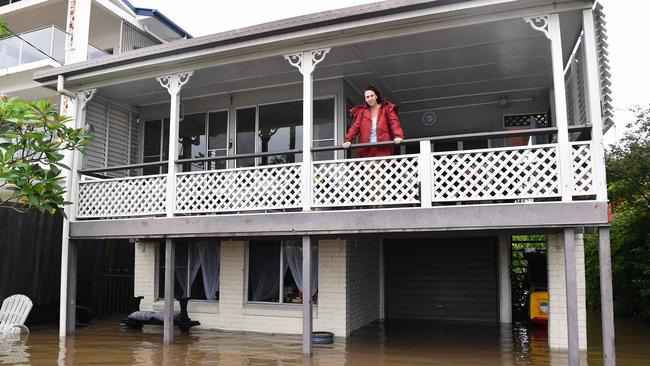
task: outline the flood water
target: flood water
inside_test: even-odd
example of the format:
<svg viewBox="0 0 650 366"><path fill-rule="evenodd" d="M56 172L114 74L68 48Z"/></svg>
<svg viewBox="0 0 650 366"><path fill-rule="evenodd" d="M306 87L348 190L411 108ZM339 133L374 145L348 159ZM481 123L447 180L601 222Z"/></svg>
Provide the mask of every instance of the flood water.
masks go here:
<svg viewBox="0 0 650 366"><path fill-rule="evenodd" d="M166 346L162 345L162 327L145 327L141 330L120 330L118 318L93 322L90 326L78 329L76 335L61 342L55 327L35 327L30 335L14 341L0 342L0 364L61 365L190 365L203 364L228 365L453 365L567 365L567 352L548 350L546 330L516 327L500 330L491 326L445 325L422 322L396 322L374 323L355 332L349 338L337 338L332 345L315 345L313 358L304 358L301 354L301 336L200 330L193 330L190 334L174 333L174 345ZM617 366L650 365L650 327L625 320L616 320ZM599 318L591 317L589 321L589 351L582 354L582 365L602 365Z"/></svg>

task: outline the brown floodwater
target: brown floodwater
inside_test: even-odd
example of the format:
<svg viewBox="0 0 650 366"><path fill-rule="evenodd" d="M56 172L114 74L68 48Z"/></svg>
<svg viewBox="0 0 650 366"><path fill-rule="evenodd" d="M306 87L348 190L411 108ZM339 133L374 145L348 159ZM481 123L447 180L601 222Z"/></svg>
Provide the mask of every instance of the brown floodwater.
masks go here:
<svg viewBox="0 0 650 366"><path fill-rule="evenodd" d="M349 338L337 338L332 345L315 345L313 358L304 358L301 354L301 336L201 330L193 330L190 334L174 333L174 344L166 347L162 343L162 328L145 326L142 330L120 330L118 318L92 322L90 326L78 329L75 336L60 340L55 326L35 327L29 335L13 341L0 341L0 364L61 365L190 365L203 364L228 365L464 365L567 365L567 353L548 349L546 329L528 329L521 327L503 329L487 326L454 325L419 322L396 322L374 323L354 332ZM650 365L650 326L624 320L617 320L616 338L617 366ZM581 355L583 365L602 365L602 350L598 317L589 317L589 351Z"/></svg>

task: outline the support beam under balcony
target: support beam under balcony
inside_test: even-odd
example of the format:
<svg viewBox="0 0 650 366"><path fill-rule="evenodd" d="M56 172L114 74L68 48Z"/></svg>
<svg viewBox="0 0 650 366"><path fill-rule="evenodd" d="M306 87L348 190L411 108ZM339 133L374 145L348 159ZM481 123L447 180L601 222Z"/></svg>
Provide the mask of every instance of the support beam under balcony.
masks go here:
<svg viewBox="0 0 650 366"><path fill-rule="evenodd" d="M599 257L600 279L601 305L602 331L603 353L603 365L608 366L614 366L616 363L615 348L615 334L614 321L613 298L611 262L610 237L610 231L609 227L601 227L599 230Z"/></svg>
<svg viewBox="0 0 650 366"><path fill-rule="evenodd" d="M173 344L174 313L174 280L175 256L174 239L166 239L165 244L165 268L164 309L163 340L165 344Z"/></svg>
<svg viewBox="0 0 650 366"><path fill-rule="evenodd" d="M312 255L311 236L302 236L302 273L303 277L302 281L303 287L302 291L303 295L303 356L311 356L313 352L312 338L313 326L313 312L311 280L312 272Z"/></svg>
<svg viewBox="0 0 650 366"><path fill-rule="evenodd" d="M313 212L257 213L224 215L182 216L171 218L143 218L120 220L77 221L71 224L71 235L75 238L176 238L200 236L221 237L239 237L354 234L367 233L407 233L453 231L481 231L504 232L508 230L550 230L568 227L607 225L607 203L594 201L576 201L572 202L551 202L440 206L429 208L408 207L387 209L317 211Z"/></svg>

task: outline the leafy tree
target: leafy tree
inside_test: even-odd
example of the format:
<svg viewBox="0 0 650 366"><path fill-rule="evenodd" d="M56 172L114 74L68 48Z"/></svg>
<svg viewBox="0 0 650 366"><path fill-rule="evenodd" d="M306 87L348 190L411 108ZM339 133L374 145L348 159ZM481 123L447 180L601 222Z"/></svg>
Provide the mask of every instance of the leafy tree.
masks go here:
<svg viewBox="0 0 650 366"><path fill-rule="evenodd" d="M606 155L606 161L609 197L612 207L611 246L615 312L619 315L636 317L650 321L650 105L645 107L635 107L633 111L635 115L635 121L628 124L628 131L619 145L613 147ZM599 307L598 245L596 236L590 236L586 242L587 290L590 306Z"/></svg>
<svg viewBox="0 0 650 366"><path fill-rule="evenodd" d="M77 150L82 151L84 146L89 142L90 135L83 130L66 126L69 119L60 115L55 105L50 101L25 102L16 98L0 97L0 189L4 188L10 192L8 197L0 198L0 208L11 208L22 212L32 207L44 212L54 213L68 203L63 198L65 191L63 184L64 178L61 173L62 169L70 169L62 163L64 157L63 152Z"/></svg>
<svg viewBox="0 0 650 366"><path fill-rule="evenodd" d="M6 24L4 21L0 20L0 38L3 37L10 35L11 33L6 26Z"/></svg>

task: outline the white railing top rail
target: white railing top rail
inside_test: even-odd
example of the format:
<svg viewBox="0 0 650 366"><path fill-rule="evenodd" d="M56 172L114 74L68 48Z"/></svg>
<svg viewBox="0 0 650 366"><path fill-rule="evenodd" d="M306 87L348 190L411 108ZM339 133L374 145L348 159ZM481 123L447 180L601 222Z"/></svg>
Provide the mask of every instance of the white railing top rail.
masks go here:
<svg viewBox="0 0 650 366"><path fill-rule="evenodd" d="M408 158L417 157L420 155L416 153L416 154L395 155L387 156L376 157L356 158L347 159L331 160L321 160L312 162L314 165L333 164L338 164L354 162L367 161L392 160Z"/></svg>
<svg viewBox="0 0 650 366"><path fill-rule="evenodd" d="M227 172L245 171L252 170L268 169L272 169L287 167L298 166L302 164L299 162L297 163L271 164L265 165L235 168L221 169L204 170L187 172L180 172L176 173L176 176L184 176L202 174L206 174L218 172L220 173Z"/></svg>
<svg viewBox="0 0 650 366"><path fill-rule="evenodd" d="M128 177L121 177L100 179L96 177L92 177L93 179L92 180L82 181L78 182L81 184L89 184L101 182L102 183L115 181L119 181L121 182L130 180L147 179L162 177L167 177L167 174L157 174L155 175L136 176Z"/></svg>
<svg viewBox="0 0 650 366"><path fill-rule="evenodd" d="M552 144L523 145L518 146L487 148L482 149L460 150L450 151L436 152L432 153L433 156L446 155L444 156L455 155L475 154L480 153L489 153L499 151L522 150L530 150L542 148L553 147L557 146L556 142Z"/></svg>
<svg viewBox="0 0 650 366"><path fill-rule="evenodd" d="M497 139L510 137L554 134L558 132L556 127L489 132L470 133L406 139L401 144L414 144L423 141L439 142L462 141L467 141L483 139ZM278 151L220 156L196 158L180 159L175 160L175 164L182 164L208 162L236 160L264 157L287 154L298 154L303 153L302 149L294 149L292 150ZM80 170L79 173L83 175L90 175L99 178L104 177L96 173L123 170L129 170L150 167L163 166L167 165L168 160L162 161L86 169ZM394 145L392 141L385 142L352 144L349 149L364 148L375 146ZM327 151L345 150L340 144L335 146L317 147L311 147L311 153ZM569 126L569 132L574 132L587 131L591 128L590 124ZM462 150L465 151L477 151L475 150Z"/></svg>

